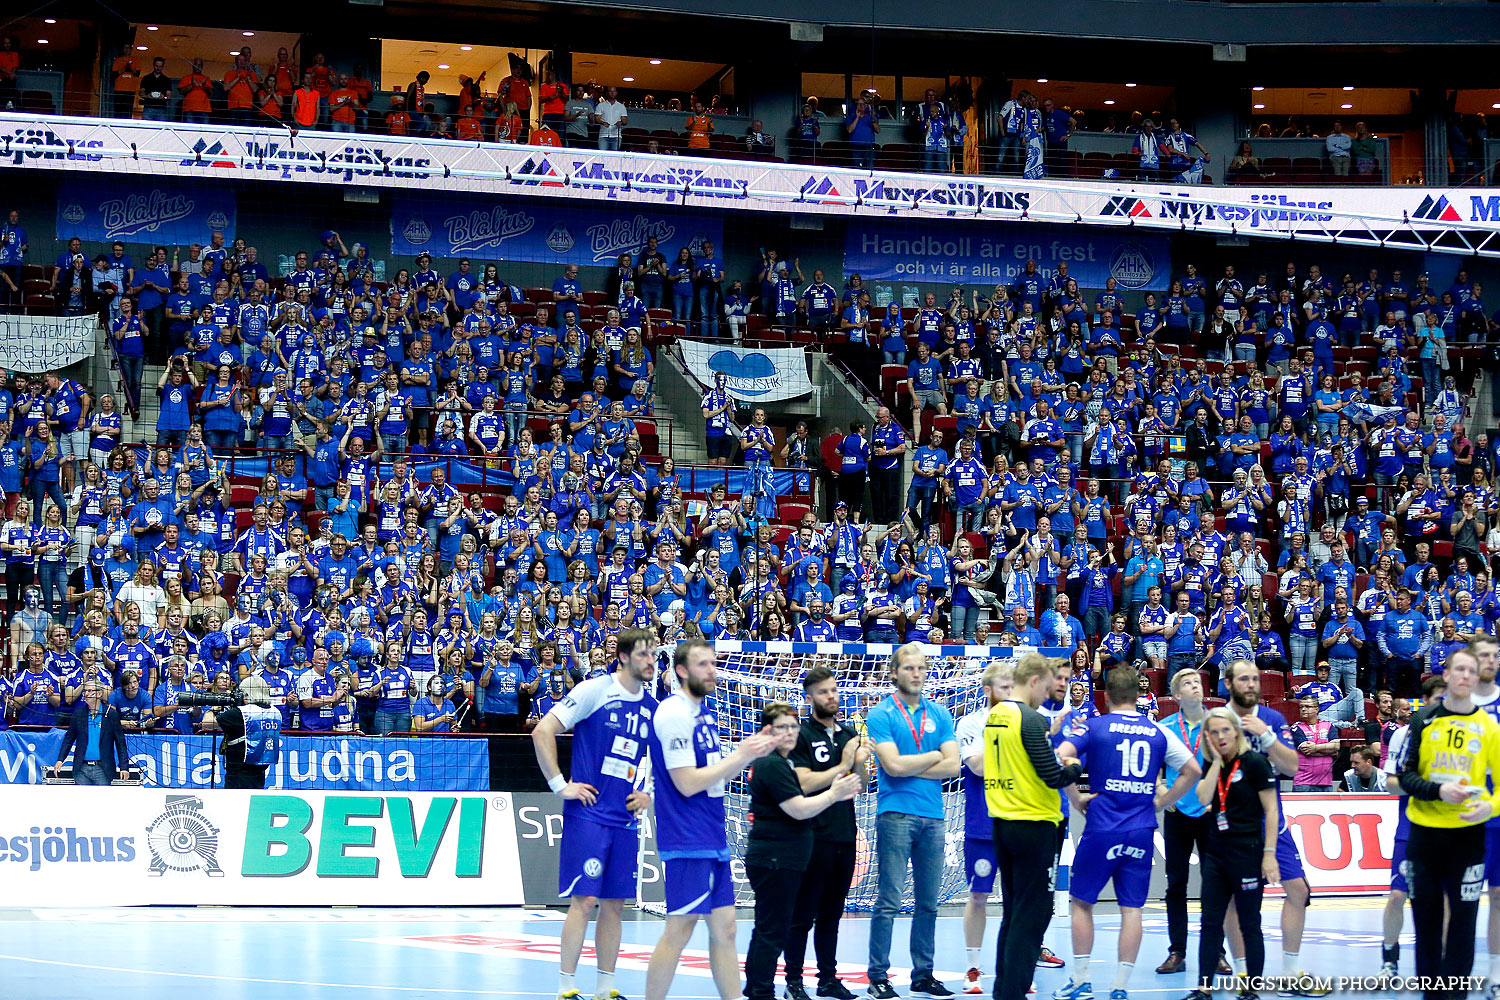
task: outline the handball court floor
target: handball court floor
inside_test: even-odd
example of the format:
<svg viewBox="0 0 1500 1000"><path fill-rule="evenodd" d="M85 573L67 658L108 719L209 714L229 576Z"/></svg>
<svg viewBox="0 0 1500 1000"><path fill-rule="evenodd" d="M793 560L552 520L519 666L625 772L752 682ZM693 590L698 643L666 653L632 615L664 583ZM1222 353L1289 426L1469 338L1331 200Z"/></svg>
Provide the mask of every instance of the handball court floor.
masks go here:
<svg viewBox="0 0 1500 1000"><path fill-rule="evenodd" d="M0 909L0 999L57 1000L203 995L219 1000L375 1000L379 998L504 998L552 1000L556 992L556 954L561 912L507 908L443 909L146 908ZM1380 899L1314 898L1301 951L1303 969L1317 976L1373 976L1380 969ZM1146 908L1144 945L1130 985L1132 998L1174 1000L1187 994L1188 975L1157 976L1153 970L1165 955L1166 915L1158 902ZM661 927L657 919L628 909L615 985L625 999L641 1000L646 962ZM686 1000L716 1000L706 960L706 934L700 921L669 995ZM959 907L943 907L937 931L937 973L955 990L965 967ZM841 975L853 991L863 995L868 919L851 913L840 932ZM1111 905L1098 906L1092 976L1098 997L1106 997L1113 975L1118 916ZM893 937L892 983L905 993L909 919L900 918ZM1279 899L1266 900L1268 974L1280 973ZM1066 959L1072 955L1067 918L1054 918L1046 936L1046 944ZM1067 981L1067 968L1035 971L1040 1000ZM587 944L576 981L585 998L593 996L592 954ZM995 903L987 926L985 954L991 969L1000 908ZM741 910L737 944L742 961L751 931L750 911ZM1402 937L1402 975L1412 975L1410 915ZM1476 974L1488 969L1481 913ZM1196 914L1189 946L1196 949Z"/></svg>

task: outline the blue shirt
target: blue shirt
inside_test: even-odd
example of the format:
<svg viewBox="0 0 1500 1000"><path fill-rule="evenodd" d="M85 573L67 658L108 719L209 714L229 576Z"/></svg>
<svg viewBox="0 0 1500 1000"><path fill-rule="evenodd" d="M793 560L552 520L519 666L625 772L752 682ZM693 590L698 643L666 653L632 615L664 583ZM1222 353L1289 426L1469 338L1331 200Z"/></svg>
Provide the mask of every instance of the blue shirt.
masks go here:
<svg viewBox="0 0 1500 1000"><path fill-rule="evenodd" d="M952 715L943 705L924 697L916 711L909 711L904 703L898 704L894 693L871 709L866 720L867 735L874 744L893 743L900 754L912 755L940 749L945 743L957 740ZM941 780L922 776L900 777L890 774L881 767L878 786L877 813L898 813L942 820L944 816Z"/></svg>
<svg viewBox="0 0 1500 1000"><path fill-rule="evenodd" d="M685 695L677 694L664 700L657 709L655 733L650 740L652 767L657 777L655 801L659 853L664 859L707 858L728 861L730 857L726 831L725 784L722 780L690 796L683 796L671 779L670 770L682 767L704 768L718 763L723 758L716 715L701 704L695 705Z"/></svg>
<svg viewBox="0 0 1500 1000"><path fill-rule="evenodd" d="M565 818L583 819L606 826L635 829L638 819L624 805L642 778L642 762L648 751L652 719L658 705L643 689L631 695L611 674L580 682L550 713L572 734L572 780L592 785L599 794L591 807L576 800L566 800L563 807Z"/></svg>

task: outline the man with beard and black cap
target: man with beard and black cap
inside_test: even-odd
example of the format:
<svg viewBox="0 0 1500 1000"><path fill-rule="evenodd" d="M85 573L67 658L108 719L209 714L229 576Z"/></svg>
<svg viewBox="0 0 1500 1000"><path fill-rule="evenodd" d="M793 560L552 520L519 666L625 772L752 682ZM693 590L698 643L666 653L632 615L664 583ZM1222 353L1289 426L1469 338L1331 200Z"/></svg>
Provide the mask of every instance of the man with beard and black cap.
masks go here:
<svg viewBox="0 0 1500 1000"><path fill-rule="evenodd" d="M806 1000L807 994L802 983L803 962L809 930L813 930L818 966L817 996L852 1000L853 994L837 978L837 931L853 876L856 854L856 826L854 801L835 803L812 820L815 835L813 853L802 878L783 955L788 1000ZM840 721L841 698L835 673L821 664L808 670L802 682L810 716L804 720L791 759L804 795L817 794L842 775L856 771L868 785L870 746L855 730Z"/></svg>

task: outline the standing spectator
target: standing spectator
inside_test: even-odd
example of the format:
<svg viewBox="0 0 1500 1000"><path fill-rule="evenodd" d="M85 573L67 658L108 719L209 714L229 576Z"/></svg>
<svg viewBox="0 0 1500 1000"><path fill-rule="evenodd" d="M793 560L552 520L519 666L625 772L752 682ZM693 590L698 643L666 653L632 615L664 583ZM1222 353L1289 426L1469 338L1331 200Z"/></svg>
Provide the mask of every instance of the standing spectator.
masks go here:
<svg viewBox="0 0 1500 1000"><path fill-rule="evenodd" d="M113 117L132 118L136 98L139 91L142 73L131 48L128 45L124 53L115 58L112 64L114 106Z"/></svg>
<svg viewBox="0 0 1500 1000"><path fill-rule="evenodd" d="M794 122L795 136L793 150L795 158L803 162L816 162L821 131L821 116L816 109L816 98L811 98L802 107Z"/></svg>
<svg viewBox="0 0 1500 1000"><path fill-rule="evenodd" d="M1387 773L1379 767L1380 749L1370 746L1365 746L1356 750L1351 759L1351 768L1344 772L1343 780L1345 789L1350 792L1372 792L1383 793L1387 791Z"/></svg>
<svg viewBox="0 0 1500 1000"><path fill-rule="evenodd" d="M724 265L716 258L714 243L706 241L702 244L701 257L696 261L694 278L696 300L699 311L701 335L710 338L718 337L719 319L723 304L722 282L724 277Z"/></svg>
<svg viewBox="0 0 1500 1000"><path fill-rule="evenodd" d="M12 209L4 226L0 228L0 275L6 286L0 294L0 301L8 307L19 307L23 301L22 294L25 257L29 249L28 237L25 229L21 227L19 211Z"/></svg>
<svg viewBox="0 0 1500 1000"><path fill-rule="evenodd" d="M1370 175L1376 173L1379 166L1378 159L1378 143L1374 135L1370 132L1365 123L1361 121L1356 123L1356 130L1351 152L1356 173L1360 175ZM1396 276L1393 272L1393 284L1396 283Z"/></svg>
<svg viewBox="0 0 1500 1000"><path fill-rule="evenodd" d="M610 86L605 89L604 98L597 104L591 120L599 126L599 149L617 151L621 148L622 128L628 124L629 119L627 107L618 100L618 92L616 87Z"/></svg>
<svg viewBox="0 0 1500 1000"><path fill-rule="evenodd" d="M1024 98L1027 92L1023 91L1002 105L1000 116L996 169L999 174L1013 174L1019 172L1019 168L1024 159L1021 149L1021 136L1025 113Z"/></svg>
<svg viewBox="0 0 1500 1000"><path fill-rule="evenodd" d="M249 64L248 59L243 50L235 56L233 65L223 80L223 86L226 93L226 108L231 124L256 125L258 114L256 108L255 93L261 81L254 69Z"/></svg>
<svg viewBox="0 0 1500 1000"><path fill-rule="evenodd" d="M213 88L213 81L203 73L203 59L194 57L189 73L181 78L178 84L178 89L181 94L182 121L189 123L208 124L211 110L211 100Z"/></svg>
<svg viewBox="0 0 1500 1000"><path fill-rule="evenodd" d="M76 749L73 776L76 785L109 785L128 770L130 756L125 742L119 709L104 702L104 684L91 678L83 684L83 701L74 708L60 746L56 763L52 767L53 777L57 776L64 759Z"/></svg>
<svg viewBox="0 0 1500 1000"><path fill-rule="evenodd" d="M570 92L568 84L560 80L550 63L544 72L544 79L539 88L538 96L541 106L541 121L543 125L561 133L564 129L567 105L569 101Z"/></svg>
<svg viewBox="0 0 1500 1000"><path fill-rule="evenodd" d="M1199 183L1202 179L1202 166L1210 161L1209 153L1198 142L1196 137L1182 129L1176 118L1170 118L1167 123L1167 132L1159 140L1162 151L1167 155L1166 173L1172 178L1184 183ZM1200 154L1201 164L1189 155L1194 149ZM1192 295L1190 288L1187 292Z"/></svg>
<svg viewBox="0 0 1500 1000"><path fill-rule="evenodd" d="M572 147L583 147L589 145L590 125L593 120L594 107L587 84L581 84L573 93L571 98L565 102L561 126L552 126L564 134L568 145Z"/></svg>
<svg viewBox="0 0 1500 1000"><path fill-rule="evenodd" d="M337 86L328 97L329 119L330 130L334 132L351 133L355 131L358 109L358 93L350 86L348 74L340 73L336 76ZM479 130L482 135L482 123Z"/></svg>
<svg viewBox="0 0 1500 1000"><path fill-rule="evenodd" d="M1045 177L1045 133L1042 115L1035 96L1029 92L1023 92L1020 138L1024 157L1023 176L1029 179Z"/></svg>
<svg viewBox="0 0 1500 1000"><path fill-rule="evenodd" d="M170 121L170 100L173 87L171 79L164 73L165 57L158 56L153 59L152 71L141 79L139 89L142 106L142 116L144 120L163 122Z"/></svg>
<svg viewBox="0 0 1500 1000"><path fill-rule="evenodd" d="M405 105L411 120L409 124L411 135L420 136L427 134L429 124L425 115L426 103L426 86L430 79L430 74L424 70L417 74L415 80L407 86L405 98Z"/></svg>
<svg viewBox="0 0 1500 1000"><path fill-rule="evenodd" d="M1042 103L1043 125L1046 133L1047 155L1048 159L1060 163L1061 159L1060 154L1067 151L1069 137L1073 130L1073 119L1065 109L1056 108L1052 99L1048 98Z"/></svg>
<svg viewBox="0 0 1500 1000"><path fill-rule="evenodd" d="M951 170L950 147L950 136L951 126L947 107L939 100L935 89L927 88L918 118L921 127L924 143L924 169L928 172L941 173Z"/></svg>
<svg viewBox="0 0 1500 1000"><path fill-rule="evenodd" d="M688 135L688 151L707 151L710 146L710 135L714 130L714 123L706 111L700 99L694 94L691 106L692 112L685 124L685 130Z"/></svg>
<svg viewBox="0 0 1500 1000"><path fill-rule="evenodd" d="M844 127L851 149L855 166L865 170L872 170L874 166L875 135L880 132L880 125L874 111L863 93L856 98L855 106L844 120Z"/></svg>
<svg viewBox="0 0 1500 1000"><path fill-rule="evenodd" d="M1325 140L1325 147L1330 165L1335 176L1344 177L1349 175L1352 157L1353 138L1343 131L1341 121L1335 120L1330 131Z"/></svg>

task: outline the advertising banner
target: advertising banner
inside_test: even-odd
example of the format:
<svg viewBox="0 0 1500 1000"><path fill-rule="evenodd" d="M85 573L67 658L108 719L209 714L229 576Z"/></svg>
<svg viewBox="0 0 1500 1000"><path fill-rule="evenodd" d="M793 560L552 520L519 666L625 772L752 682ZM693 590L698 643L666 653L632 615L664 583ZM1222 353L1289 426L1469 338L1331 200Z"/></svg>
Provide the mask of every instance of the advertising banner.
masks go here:
<svg viewBox="0 0 1500 1000"><path fill-rule="evenodd" d="M104 175L294 182L487 197L515 196L661 207L728 208L785 214L841 215L869 219L974 221L1109 226L1125 229L1309 238L1357 245L1500 256L1500 195L1481 190L1404 187L1235 187L887 173L823 166L379 136L355 136L308 132L292 137L284 130L0 114L0 168L87 172L93 180ZM1453 239L1435 240L1438 233L1457 234Z"/></svg>
<svg viewBox="0 0 1500 1000"><path fill-rule="evenodd" d="M1169 247L1166 237L1141 235L1127 238L1083 226L1063 229L959 223L936 230L913 223L893 224L860 221L847 227L844 266L845 274L858 272L865 280L905 280L991 287L996 284L1012 284L1029 258L1036 261L1044 280L1051 277L1062 262L1081 288L1104 288L1106 278L1114 277L1120 290L1163 291L1169 287Z"/></svg>
<svg viewBox="0 0 1500 1000"><path fill-rule="evenodd" d="M198 793L136 788L87 788L8 786L0 790L0 869L6 882L8 905L27 907L75 905L81 898L98 907L158 904L291 905L520 905L523 894L509 794L461 795L415 792L402 795L361 795L348 793L212 791Z"/></svg>
<svg viewBox="0 0 1500 1000"><path fill-rule="evenodd" d="M268 787L305 790L422 791L486 791L489 787L488 745L483 739L389 738L332 735L286 737L279 761L268 774ZM216 740L210 736L126 735L133 767L139 768L147 786L206 790L222 784ZM62 739L61 729L42 732L0 732L0 784L40 784L47 768L56 762Z"/></svg>
<svg viewBox="0 0 1500 1000"><path fill-rule="evenodd" d="M808 357L801 348L739 348L721 342L678 341L688 371L703 385L712 386L719 371L726 374L726 392L740 402L771 402L795 398L808 394L813 388L807 372Z"/></svg>
<svg viewBox="0 0 1500 1000"><path fill-rule="evenodd" d="M99 324L97 317L92 315L72 317L6 314L0 316L0 366L15 371L33 374L57 370L91 357L94 352Z"/></svg>
<svg viewBox="0 0 1500 1000"><path fill-rule="evenodd" d="M510 201L401 197L394 200L391 219L392 255L411 258L424 250L436 257L474 256L515 261L570 263L588 266L613 264L622 253L639 254L653 235L665 254L674 259L680 246L689 246L697 256L704 241L722 247L722 224L719 218L636 209L628 205L615 208L568 207Z"/></svg>
<svg viewBox="0 0 1500 1000"><path fill-rule="evenodd" d="M559 862L563 825L563 801L551 793L511 793L525 900L527 906L552 906L559 902ZM639 833L637 902L656 903L664 902L663 864L656 852L654 814L649 810L641 818Z"/></svg>
<svg viewBox="0 0 1500 1000"><path fill-rule="evenodd" d="M131 183L83 181L70 181L59 188L57 202L57 233L62 241L75 236L83 240L108 243L117 240L185 247L195 241L207 246L212 232L233 233L236 219L236 196L232 189L219 185L153 181L149 178Z"/></svg>

